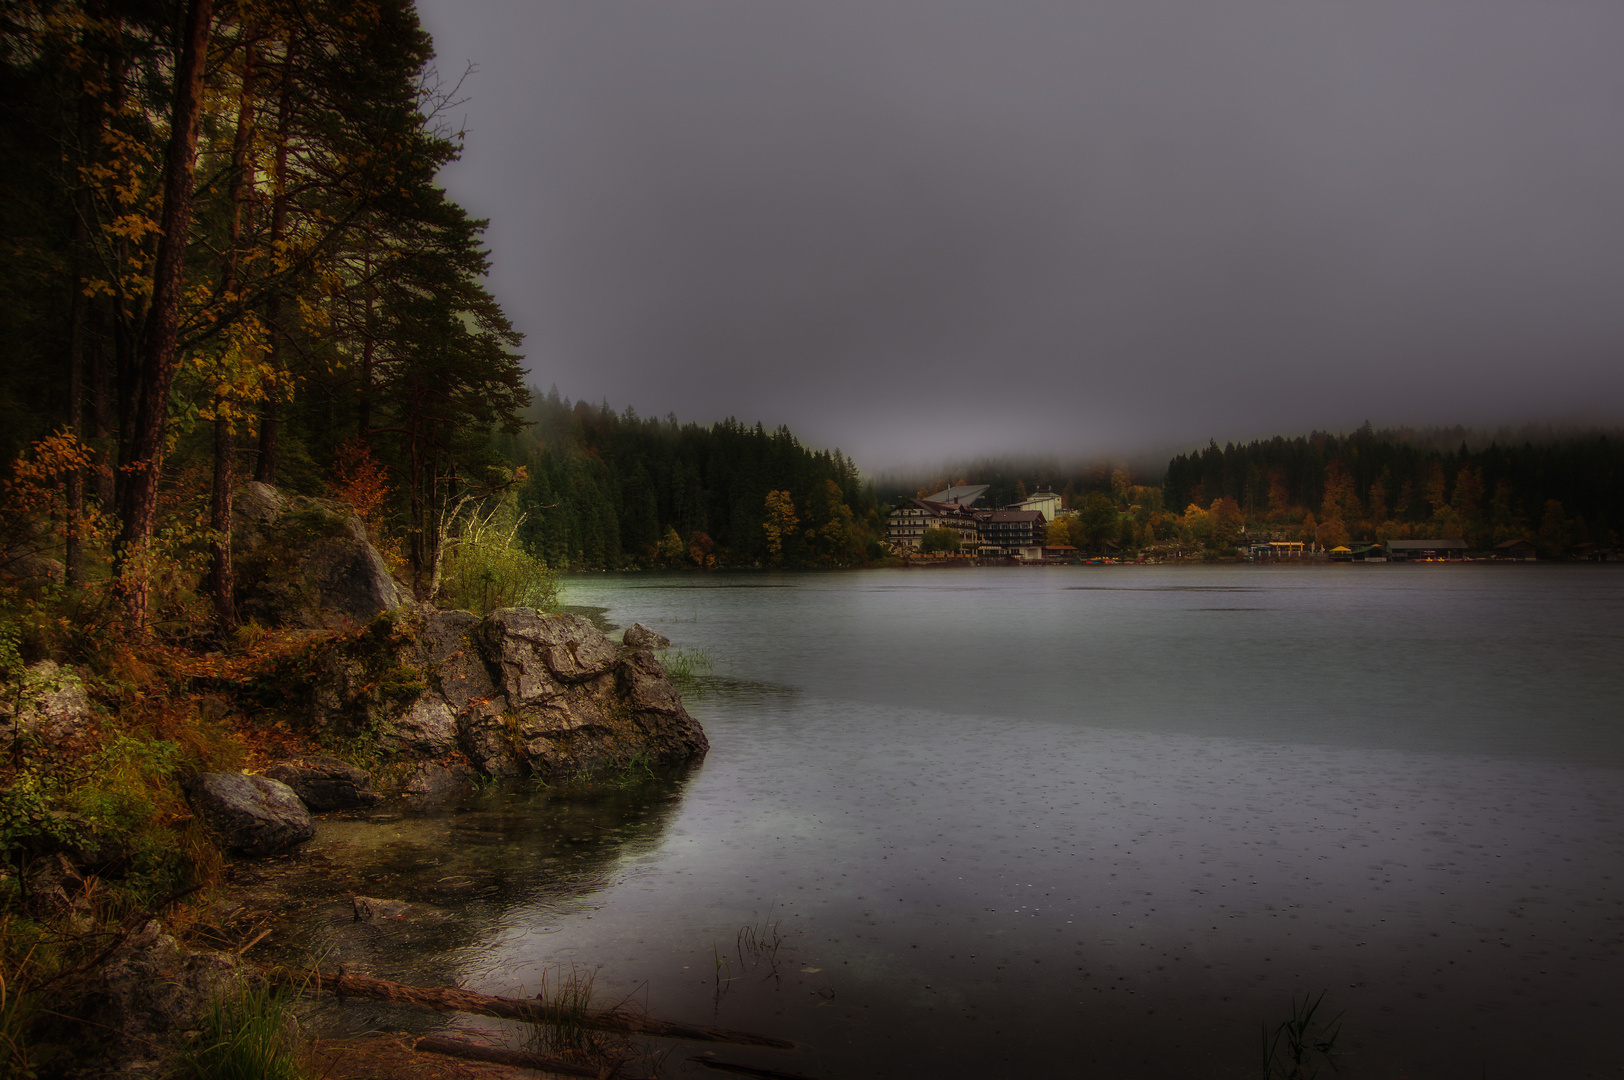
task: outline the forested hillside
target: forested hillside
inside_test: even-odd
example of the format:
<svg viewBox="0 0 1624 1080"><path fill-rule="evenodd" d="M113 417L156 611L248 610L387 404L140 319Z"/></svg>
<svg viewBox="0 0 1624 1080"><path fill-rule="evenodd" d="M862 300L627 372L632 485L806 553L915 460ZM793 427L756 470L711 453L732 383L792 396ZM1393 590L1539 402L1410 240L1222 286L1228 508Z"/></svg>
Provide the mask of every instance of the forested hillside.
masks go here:
<svg viewBox="0 0 1624 1080"><path fill-rule="evenodd" d="M771 432L730 419L707 426L654 419L560 398L556 389L533 404L525 416L532 424L509 443L512 462L527 467L528 478L517 503L524 516L519 531L530 550L554 567L850 566L883 557L884 523L872 490L861 483L855 464L838 452L810 451L783 427Z"/></svg>

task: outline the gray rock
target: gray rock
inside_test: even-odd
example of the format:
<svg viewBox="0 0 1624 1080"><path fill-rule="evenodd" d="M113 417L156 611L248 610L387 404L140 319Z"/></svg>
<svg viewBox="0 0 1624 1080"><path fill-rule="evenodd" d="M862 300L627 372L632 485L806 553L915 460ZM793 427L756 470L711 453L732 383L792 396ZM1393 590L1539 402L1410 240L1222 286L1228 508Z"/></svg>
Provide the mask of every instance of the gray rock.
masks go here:
<svg viewBox="0 0 1624 1080"><path fill-rule="evenodd" d="M687 712L655 654L645 647L627 649L610 641L588 621L572 615L545 615L529 609L501 609L482 621L470 613L418 607L395 617L387 632L335 639L316 660L314 681L301 691L316 726L364 725L378 733L385 747L410 759L434 759L407 776L407 793L435 797L461 788L477 774L500 777L573 772L640 758L671 763L702 755L709 748L702 730Z"/></svg>
<svg viewBox="0 0 1624 1080"><path fill-rule="evenodd" d="M0 696L0 731L9 731L14 723L23 733L36 736L50 743L81 741L88 737L94 714L80 677L71 666L60 666L47 658L24 670L19 702L17 686L9 684Z"/></svg>
<svg viewBox="0 0 1624 1080"><path fill-rule="evenodd" d="M456 749L458 733L456 717L443 697L435 693L427 693L419 697L404 714L385 720L382 732L385 738L417 753L428 756L438 756Z"/></svg>
<svg viewBox="0 0 1624 1080"><path fill-rule="evenodd" d="M228 850L248 855L272 854L312 839L314 827L306 806L286 784L264 776L225 772L201 774L187 780L184 787L192 807L221 845Z"/></svg>
<svg viewBox="0 0 1624 1080"><path fill-rule="evenodd" d="M362 769L333 758L316 757L276 763L264 771L263 775L287 785L312 812L325 812L373 805L380 799L373 787L370 775Z"/></svg>
<svg viewBox="0 0 1624 1080"><path fill-rule="evenodd" d="M459 746L466 757L482 774L495 777L512 777L521 775L525 771L515 752L511 728L506 716L496 703L487 701L471 705L458 715Z"/></svg>
<svg viewBox="0 0 1624 1080"><path fill-rule="evenodd" d="M634 710L648 710L673 716L686 715L679 695L660 662L651 652L639 650L626 656L618 667L621 689Z"/></svg>
<svg viewBox="0 0 1624 1080"><path fill-rule="evenodd" d="M55 545L42 536L15 539L9 546L0 546L0 578L33 586L44 584L48 582L60 582L64 579L65 567L60 560L43 555L39 548Z"/></svg>
<svg viewBox="0 0 1624 1080"><path fill-rule="evenodd" d="M464 792L479 776L471 767L462 764L444 765L431 762L421 762L407 780L403 788L405 794L422 798L433 799L443 798Z"/></svg>
<svg viewBox="0 0 1624 1080"><path fill-rule="evenodd" d="M267 626L312 629L333 629L363 624L385 611L397 610L410 599L368 539L364 524L352 508L338 501L300 497L286 498L269 485L251 481L234 497L233 551L238 613Z"/></svg>
<svg viewBox="0 0 1624 1080"><path fill-rule="evenodd" d="M439 690L455 714L459 715L472 704L489 701L500 696L474 635L481 620L470 612L429 610L423 613L418 641L417 667L435 672Z"/></svg>
<svg viewBox="0 0 1624 1080"><path fill-rule="evenodd" d="M85 1000L89 1044L79 1048L79 1056L93 1071L76 1075L129 1078L169 1076L174 1065L171 1058L202 1025L214 1001L240 991L260 977L230 954L189 951L153 921L120 946L99 970Z"/></svg>
<svg viewBox="0 0 1624 1080"><path fill-rule="evenodd" d="M525 677L544 671L556 682L580 682L608 672L618 659L618 652L598 629L585 619L572 615L547 616L531 609L508 608L492 612L482 628L485 643L490 646L512 693L512 668L518 667L521 699L527 697L522 687Z"/></svg>
<svg viewBox="0 0 1624 1080"><path fill-rule="evenodd" d="M668 638L638 623L634 623L631 627L625 630L622 636L623 643L630 648L664 649L669 647L671 643Z"/></svg>
<svg viewBox="0 0 1624 1080"><path fill-rule="evenodd" d="M411 907L404 901L373 898L355 895L352 899L355 921L369 922L388 919L403 919Z"/></svg>

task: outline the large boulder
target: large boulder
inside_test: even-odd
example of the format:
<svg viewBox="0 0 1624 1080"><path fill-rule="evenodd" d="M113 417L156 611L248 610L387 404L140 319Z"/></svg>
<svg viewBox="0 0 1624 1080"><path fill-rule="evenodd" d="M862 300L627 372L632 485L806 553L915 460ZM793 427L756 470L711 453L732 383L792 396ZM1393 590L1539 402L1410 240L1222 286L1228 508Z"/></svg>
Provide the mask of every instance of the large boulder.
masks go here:
<svg viewBox="0 0 1624 1080"><path fill-rule="evenodd" d="M309 810L318 813L373 805L379 801L379 796L373 788L371 776L360 768L330 757L311 757L276 763L262 773L266 778L286 784Z"/></svg>
<svg viewBox="0 0 1624 1080"><path fill-rule="evenodd" d="M531 609L499 609L482 620L471 613L418 607L378 621L366 634L333 641L311 667L320 674L303 687L311 721L318 726L372 732L391 756L439 763L448 768L464 762L482 775L500 777L577 772L630 761L676 762L701 756L709 746L651 649L618 647L590 622L575 615L547 615ZM458 772L416 771L407 787L414 793L433 794Z"/></svg>
<svg viewBox="0 0 1624 1080"><path fill-rule="evenodd" d="M269 485L250 481L234 496L233 551L236 603L239 615L269 627L335 629L366 624L381 613L396 610L409 601L408 591L394 579L386 563L368 539L366 527L354 510L340 501L301 497L286 497Z"/></svg>
<svg viewBox="0 0 1624 1080"><path fill-rule="evenodd" d="M261 977L232 954L188 950L154 920L119 946L96 973L83 1002L87 1042L76 1055L86 1067L75 1070L74 1075L111 1078L166 1077L173 1074L174 1057L203 1025L215 1001L231 996Z"/></svg>
<svg viewBox="0 0 1624 1080"><path fill-rule="evenodd" d="M589 621L573 615L544 615L528 609L504 609L495 612L480 625L479 636L505 701L513 755L527 771L543 773L594 769L635 758L653 762L675 762L702 756L709 747L700 725L689 715L653 653L645 649L619 650Z"/></svg>
<svg viewBox="0 0 1624 1080"><path fill-rule="evenodd" d="M87 737L94 715L83 684L76 671L70 666L60 666L47 658L21 671L21 686L6 685L0 693L0 736L9 737L15 732L35 736L51 744L82 741Z"/></svg>
<svg viewBox="0 0 1624 1080"><path fill-rule="evenodd" d="M229 772L199 774L187 780L184 787L189 801L212 835L226 850L248 855L272 855L314 837L314 826L307 808L290 787L266 776Z"/></svg>

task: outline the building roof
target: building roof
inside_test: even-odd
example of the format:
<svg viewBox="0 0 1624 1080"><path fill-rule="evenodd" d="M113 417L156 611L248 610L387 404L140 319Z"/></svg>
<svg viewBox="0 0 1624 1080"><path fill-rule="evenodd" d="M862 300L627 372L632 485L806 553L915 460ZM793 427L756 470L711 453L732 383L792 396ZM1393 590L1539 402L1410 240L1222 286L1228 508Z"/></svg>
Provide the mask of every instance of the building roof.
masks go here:
<svg viewBox="0 0 1624 1080"><path fill-rule="evenodd" d="M988 489L989 485L964 485L954 486L926 497L923 501L936 503L955 504L966 507L972 506Z"/></svg>
<svg viewBox="0 0 1624 1080"><path fill-rule="evenodd" d="M982 519L995 523L1002 522L1020 522L1047 521L1041 512L1033 510L1013 510L1005 509L991 512Z"/></svg>
<svg viewBox="0 0 1624 1080"><path fill-rule="evenodd" d="M975 516L964 506L959 504L943 503L926 500L915 499L910 501L936 516L963 517L969 518Z"/></svg>
<svg viewBox="0 0 1624 1080"><path fill-rule="evenodd" d="M1040 506L1062 502L1062 495L1046 489L1042 489L1033 493L1025 499L1007 505L1005 509L1034 509Z"/></svg>

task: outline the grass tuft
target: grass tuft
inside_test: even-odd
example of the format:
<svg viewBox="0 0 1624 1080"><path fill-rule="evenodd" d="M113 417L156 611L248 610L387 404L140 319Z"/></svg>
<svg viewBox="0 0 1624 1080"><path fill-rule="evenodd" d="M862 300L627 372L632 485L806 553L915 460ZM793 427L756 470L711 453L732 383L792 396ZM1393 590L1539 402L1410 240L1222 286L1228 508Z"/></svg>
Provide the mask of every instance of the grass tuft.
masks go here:
<svg viewBox="0 0 1624 1080"><path fill-rule="evenodd" d="M27 972L32 963L33 953L31 948L28 953L13 962L0 963L0 1077L32 1078L36 1075L35 1062L28 1039L28 1032L38 1010L37 995L27 991ZM0 940L4 939L12 921L8 918L0 927Z"/></svg>
<svg viewBox="0 0 1624 1080"><path fill-rule="evenodd" d="M185 1080L310 1080L294 1021L290 996L264 982L244 986L239 993L215 1001L197 1038L181 1059L178 1076Z"/></svg>
<svg viewBox="0 0 1624 1080"><path fill-rule="evenodd" d="M1304 995L1300 1001L1293 993L1291 1017L1280 1023L1271 1036L1266 1024L1261 1025L1263 1080L1311 1080L1318 1075L1317 1063L1328 1064L1334 1072L1337 1068L1334 1057L1341 1028L1342 1013L1324 1022L1316 1020L1326 992L1322 991L1318 996Z"/></svg>
<svg viewBox="0 0 1624 1080"><path fill-rule="evenodd" d="M624 1011L631 1002L630 997L607 1002L596 986L597 969L571 964L543 970L540 989L536 996L544 1007L543 1021L533 1027L529 1048L533 1052L554 1056L613 1071L625 1062L642 1054L635 1041L622 1034L587 1026L583 1021L589 1014Z"/></svg>
<svg viewBox="0 0 1624 1080"><path fill-rule="evenodd" d="M736 936L736 954L742 967L766 966L767 971L762 980L771 979L776 983L779 979L779 964L778 953L785 940L779 920L773 918L774 903L760 922L742 927Z"/></svg>
<svg viewBox="0 0 1624 1080"><path fill-rule="evenodd" d="M702 693L701 679L713 673L713 663L709 653L699 649L665 649L660 654L661 664L672 683L682 695Z"/></svg>

